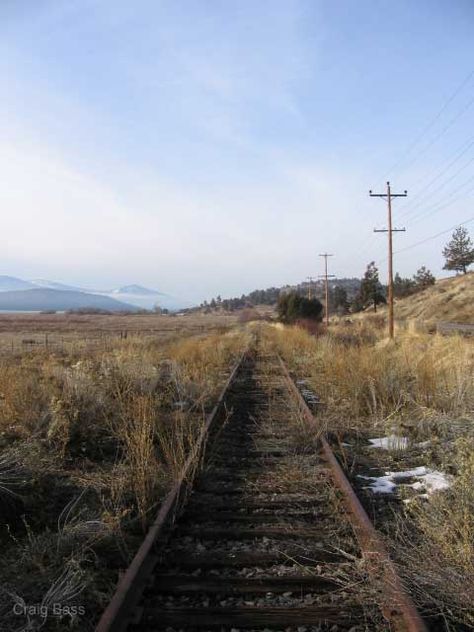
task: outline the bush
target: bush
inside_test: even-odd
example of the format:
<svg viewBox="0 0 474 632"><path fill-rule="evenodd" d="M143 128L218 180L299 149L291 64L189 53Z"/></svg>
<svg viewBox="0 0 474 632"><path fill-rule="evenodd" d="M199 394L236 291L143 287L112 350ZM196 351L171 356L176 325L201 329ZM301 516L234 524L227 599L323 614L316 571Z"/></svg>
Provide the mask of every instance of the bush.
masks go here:
<svg viewBox="0 0 474 632"><path fill-rule="evenodd" d="M278 302L278 313L280 321L288 324L292 324L299 320L311 320L319 322L321 321L323 306L321 302L317 299L309 299L300 295L294 291L286 294L281 295Z"/></svg>

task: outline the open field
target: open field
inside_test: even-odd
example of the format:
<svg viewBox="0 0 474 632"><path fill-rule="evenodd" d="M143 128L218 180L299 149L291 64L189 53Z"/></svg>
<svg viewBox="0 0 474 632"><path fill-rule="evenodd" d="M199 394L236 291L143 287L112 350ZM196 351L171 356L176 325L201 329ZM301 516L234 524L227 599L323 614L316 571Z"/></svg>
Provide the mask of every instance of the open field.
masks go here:
<svg viewBox="0 0 474 632"><path fill-rule="evenodd" d="M236 324L236 318L211 314L171 318L159 316L2 316L0 339L10 336L19 343L12 349L5 345L0 361L0 506L6 521L0 530L2 581L0 617L7 632L19 629L19 617L11 613L13 602L39 603L49 599L86 608L87 617L70 613L61 620L30 616L30 630L90 630L112 595L121 570L128 566L158 508L177 478L234 363L257 335L263 358L281 354L306 397L319 399L315 428L293 422L286 440L295 454L316 454L319 434L326 433L377 527L383 535L420 608L442 614L446 624L435 629L460 630L474 623L472 587L474 583L474 497L472 492L474 433L474 340L406 333L390 344L376 320L337 325L315 337L298 328L264 323ZM311 485L310 474L300 461L283 471L261 469L258 481L251 484L253 492L265 481L293 489ZM269 437L291 414L279 400L278 390L250 418L263 424L259 432ZM20 339L53 333L58 323L65 340L61 345L21 345ZM271 382L273 369L261 369L258 380L261 386ZM96 343L84 343L89 335Z"/></svg>
<svg viewBox="0 0 474 632"><path fill-rule="evenodd" d="M236 323L237 316L219 313L207 314L193 313L180 316L166 315L88 315L66 314L12 314L0 313L0 352L19 352L42 348L71 349L75 346L80 348L93 347L111 348L117 340L133 337L140 337L164 340L176 336L200 334L228 327Z"/></svg>

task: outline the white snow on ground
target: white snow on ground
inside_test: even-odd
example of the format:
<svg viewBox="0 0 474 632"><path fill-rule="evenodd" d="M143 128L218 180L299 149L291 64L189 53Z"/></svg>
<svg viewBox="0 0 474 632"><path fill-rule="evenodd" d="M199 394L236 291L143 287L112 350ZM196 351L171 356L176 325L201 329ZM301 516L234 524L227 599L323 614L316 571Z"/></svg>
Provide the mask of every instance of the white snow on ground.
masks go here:
<svg viewBox="0 0 474 632"><path fill-rule="evenodd" d="M371 442L371 447L384 449L387 450L405 450L408 446L408 438L394 435L389 435L389 436L377 438L369 439L370 444Z"/></svg>
<svg viewBox="0 0 474 632"><path fill-rule="evenodd" d="M429 494L449 487L451 482L448 476L442 472L436 471L422 466L410 470L399 472L386 472L384 476L374 477L360 475L358 477L372 482L365 488L370 490L374 493L394 493L398 485L403 485L406 487L410 487L416 491L423 491ZM412 478L419 479L413 483L404 483L403 481Z"/></svg>

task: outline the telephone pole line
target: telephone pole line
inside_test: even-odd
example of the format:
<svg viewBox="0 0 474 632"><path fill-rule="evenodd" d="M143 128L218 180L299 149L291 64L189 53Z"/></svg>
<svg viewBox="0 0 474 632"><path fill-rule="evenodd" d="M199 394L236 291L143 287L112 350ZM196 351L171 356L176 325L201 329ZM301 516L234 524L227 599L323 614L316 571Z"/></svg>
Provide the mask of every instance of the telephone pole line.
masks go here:
<svg viewBox="0 0 474 632"><path fill-rule="evenodd" d="M378 197L387 200L388 214L388 229L374 229L374 232L384 232L388 233L388 299L389 325L389 336L392 340L394 336L394 313L393 290L393 233L398 232L405 232L406 228L398 229L392 228L392 209L391 202L393 198L402 197L407 197L407 192L405 189L404 193L397 194L391 193L390 182L387 182L387 192L383 194L374 194L370 189L369 194L370 197Z"/></svg>
<svg viewBox="0 0 474 632"><path fill-rule="evenodd" d="M318 256L324 257L325 261L325 274L320 276L325 279L325 318L326 326L329 326L329 297L328 278L336 276L334 275L328 275L328 257L335 255L331 254L325 253Z"/></svg>
<svg viewBox="0 0 474 632"><path fill-rule="evenodd" d="M312 284L314 280L315 279L311 276L307 276L309 277L306 277L309 282L308 285L308 299L311 300L312 296Z"/></svg>

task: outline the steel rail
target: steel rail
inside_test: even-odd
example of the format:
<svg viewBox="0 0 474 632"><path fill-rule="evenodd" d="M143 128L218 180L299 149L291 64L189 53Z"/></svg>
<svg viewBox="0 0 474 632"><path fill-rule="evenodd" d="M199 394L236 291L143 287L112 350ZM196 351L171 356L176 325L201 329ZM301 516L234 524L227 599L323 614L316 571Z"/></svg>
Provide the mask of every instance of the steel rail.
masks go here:
<svg viewBox="0 0 474 632"><path fill-rule="evenodd" d="M145 537L131 563L120 580L110 602L104 611L96 627L96 632L123 632L132 621L133 611L137 605L145 587L147 579L157 560L157 556L153 554L153 547L164 527L170 523L182 492L196 463L202 455L209 432L222 411L227 393L245 359L249 353L249 348L241 354L222 390L215 406L208 416L195 444L184 465L179 477L167 495Z"/></svg>
<svg viewBox="0 0 474 632"><path fill-rule="evenodd" d="M398 574L381 537L377 532L351 485L325 437L321 435L320 440L324 455L331 469L333 480L342 493L349 512L348 516L353 527L364 558L370 562L368 569L371 575L377 580L382 579L387 591L386 598L383 609L383 614L395 627L399 632L428 632L428 628L419 614L413 601L403 586ZM290 374L282 358L278 356L283 371L289 387L299 404L302 412L309 423L316 425L316 419Z"/></svg>

